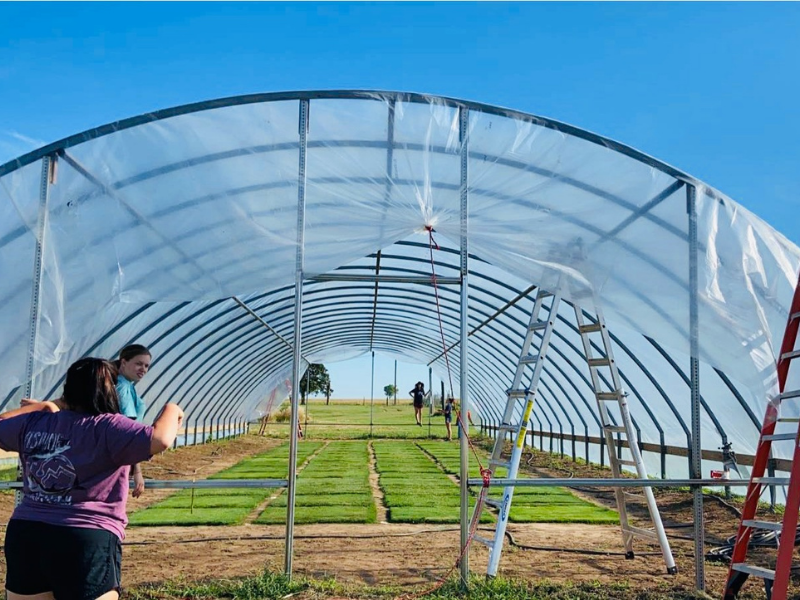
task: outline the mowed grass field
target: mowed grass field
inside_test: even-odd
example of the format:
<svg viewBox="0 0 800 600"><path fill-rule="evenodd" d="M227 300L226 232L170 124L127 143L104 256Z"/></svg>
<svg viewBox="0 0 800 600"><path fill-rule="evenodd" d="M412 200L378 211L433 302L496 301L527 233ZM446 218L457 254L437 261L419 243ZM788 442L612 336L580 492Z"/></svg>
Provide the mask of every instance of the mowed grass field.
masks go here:
<svg viewBox="0 0 800 600"><path fill-rule="evenodd" d="M423 428L413 424L413 409L409 406L382 406L383 429L388 439L365 440L359 423L369 424L370 408L368 404L314 403L310 412L321 423L334 425L317 428L317 434L333 433L334 440L308 439L315 430L310 423L298 447L298 471L294 521L299 524L324 523L375 523L377 516L377 503L381 501L370 485L370 458L373 451L380 490L388 521L396 523L458 523L460 511L460 491L458 482L460 466L458 443L435 438L444 435L443 419L437 416L440 432L431 426L431 438L424 439L428 432L427 422ZM286 522L287 494L284 489L218 488L180 491L152 506L131 514L131 526L162 525L236 525L246 521L267 524L281 524ZM561 488L521 488L515 491L509 518L515 522L553 522L618 523L618 513L588 502ZM268 452L251 457L215 475L212 479L284 479L288 477L289 441ZM480 477L478 461L472 455L470 463L470 477ZM272 435L288 433L286 426L275 425ZM492 522L495 516L486 510L481 522ZM479 449L480 462L487 463L488 455ZM495 489L490 497L499 498L503 490ZM375 423L378 406L374 405L372 417ZM355 439L342 439L349 433Z"/></svg>

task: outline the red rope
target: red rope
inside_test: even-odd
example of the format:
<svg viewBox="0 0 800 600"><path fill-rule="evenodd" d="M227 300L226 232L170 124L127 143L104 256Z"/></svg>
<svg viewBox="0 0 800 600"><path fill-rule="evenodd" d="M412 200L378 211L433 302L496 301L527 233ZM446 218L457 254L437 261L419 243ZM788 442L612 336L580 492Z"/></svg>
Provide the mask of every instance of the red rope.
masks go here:
<svg viewBox="0 0 800 600"><path fill-rule="evenodd" d="M440 302L436 277L433 249L440 250L433 237L433 226L426 226L429 236L429 245L431 268L431 277L435 295L439 328L450 388L451 398L453 394L453 387L452 372L449 360L447 346L444 333ZM467 425L463 419L461 411L456 411L457 422L460 426L460 430L472 451L478 464L483 481L483 485L476 501L475 510L479 516L488 493L492 474L490 468L484 468L476 448L469 436ZM467 540L462 548L458 558L455 563L441 579L434 586L421 592L400 596L399 599L406 600L413 600L432 593L442 587L459 566L474 538L480 518L476 518L470 526ZM462 352L467 350L462 348Z"/></svg>

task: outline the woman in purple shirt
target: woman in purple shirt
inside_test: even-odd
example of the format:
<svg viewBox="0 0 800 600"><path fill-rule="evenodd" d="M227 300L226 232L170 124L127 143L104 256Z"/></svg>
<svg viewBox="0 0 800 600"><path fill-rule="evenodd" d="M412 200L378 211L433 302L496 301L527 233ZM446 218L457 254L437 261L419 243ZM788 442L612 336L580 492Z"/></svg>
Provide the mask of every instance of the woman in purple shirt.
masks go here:
<svg viewBox="0 0 800 600"><path fill-rule="evenodd" d="M62 402L65 408L59 411L40 410L0 421L0 448L19 452L23 470L23 500L13 513L7 529L4 548L7 564L6 592L8 600L116 600L119 595L121 572L121 543L127 523L126 506L130 466L166 450L173 443L184 414L177 405L167 404L153 426L143 425L120 414L116 388L116 368L106 360L84 357L68 369Z"/></svg>

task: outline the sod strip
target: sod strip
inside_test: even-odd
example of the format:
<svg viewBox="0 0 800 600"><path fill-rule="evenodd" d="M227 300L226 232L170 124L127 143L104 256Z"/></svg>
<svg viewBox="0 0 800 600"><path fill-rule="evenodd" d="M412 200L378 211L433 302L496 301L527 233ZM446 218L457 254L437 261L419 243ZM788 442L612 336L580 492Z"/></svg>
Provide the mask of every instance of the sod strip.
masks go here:
<svg viewBox="0 0 800 600"><path fill-rule="evenodd" d="M134 512L130 517L130 526L209 525L229 525L242 523L249 513L275 491L271 489L246 488L182 490L170 496L161 502L147 508ZM209 479L280 479L288 477L288 467L289 449L288 444L284 444L265 453L248 458L231 467L209 477ZM321 447L323 443L316 442L298 444L297 463L302 464L311 454Z"/></svg>
<svg viewBox="0 0 800 600"><path fill-rule="evenodd" d="M509 521L520 523L570 523L615 524L620 521L617 512L583 500L564 488L552 487L517 487L514 492L509 515ZM438 460L447 471L458 476L460 469L459 447L445 442L422 441L417 444ZM489 498L502 499L502 488L492 488ZM470 464L470 477L476 477L472 472L474 467ZM488 461L485 453L481 452L481 459Z"/></svg>
<svg viewBox="0 0 800 600"><path fill-rule="evenodd" d="M459 523L460 490L457 485L424 453L412 442L376 441L373 445L376 458L376 469L379 475L379 484L384 494L384 500L388 509L388 519L392 522L419 523ZM490 521L491 517L487 514L482 520Z"/></svg>
<svg viewBox="0 0 800 600"><path fill-rule="evenodd" d="M298 476L294 516L296 524L319 523L375 523L378 517L369 482L369 455L366 441L346 442L330 442ZM285 523L287 500L285 493L270 503L255 522L270 524Z"/></svg>

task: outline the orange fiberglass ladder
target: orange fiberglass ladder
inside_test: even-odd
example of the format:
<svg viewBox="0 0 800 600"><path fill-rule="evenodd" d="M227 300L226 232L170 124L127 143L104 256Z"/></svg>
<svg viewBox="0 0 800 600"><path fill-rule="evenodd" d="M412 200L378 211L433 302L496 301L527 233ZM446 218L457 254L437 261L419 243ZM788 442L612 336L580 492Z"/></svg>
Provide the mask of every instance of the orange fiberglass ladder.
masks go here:
<svg viewBox="0 0 800 600"><path fill-rule="evenodd" d="M767 597L772 600L786 600L793 558L800 503L800 418L780 418L780 404L785 400L800 400L800 390L784 391L791 361L800 356L800 350L795 348L800 320L800 281L797 282L777 365L779 395L768 405L756 453L741 520L734 547L724 595L724 600L733 600L750 574L764 579ZM763 477L774 441L794 441L794 449L782 524L755 520L759 499L766 486L785 483L784 479ZM778 532L778 553L774 570L746 563L749 542L754 529L763 529ZM779 423L794 423L793 431L774 433Z"/></svg>

